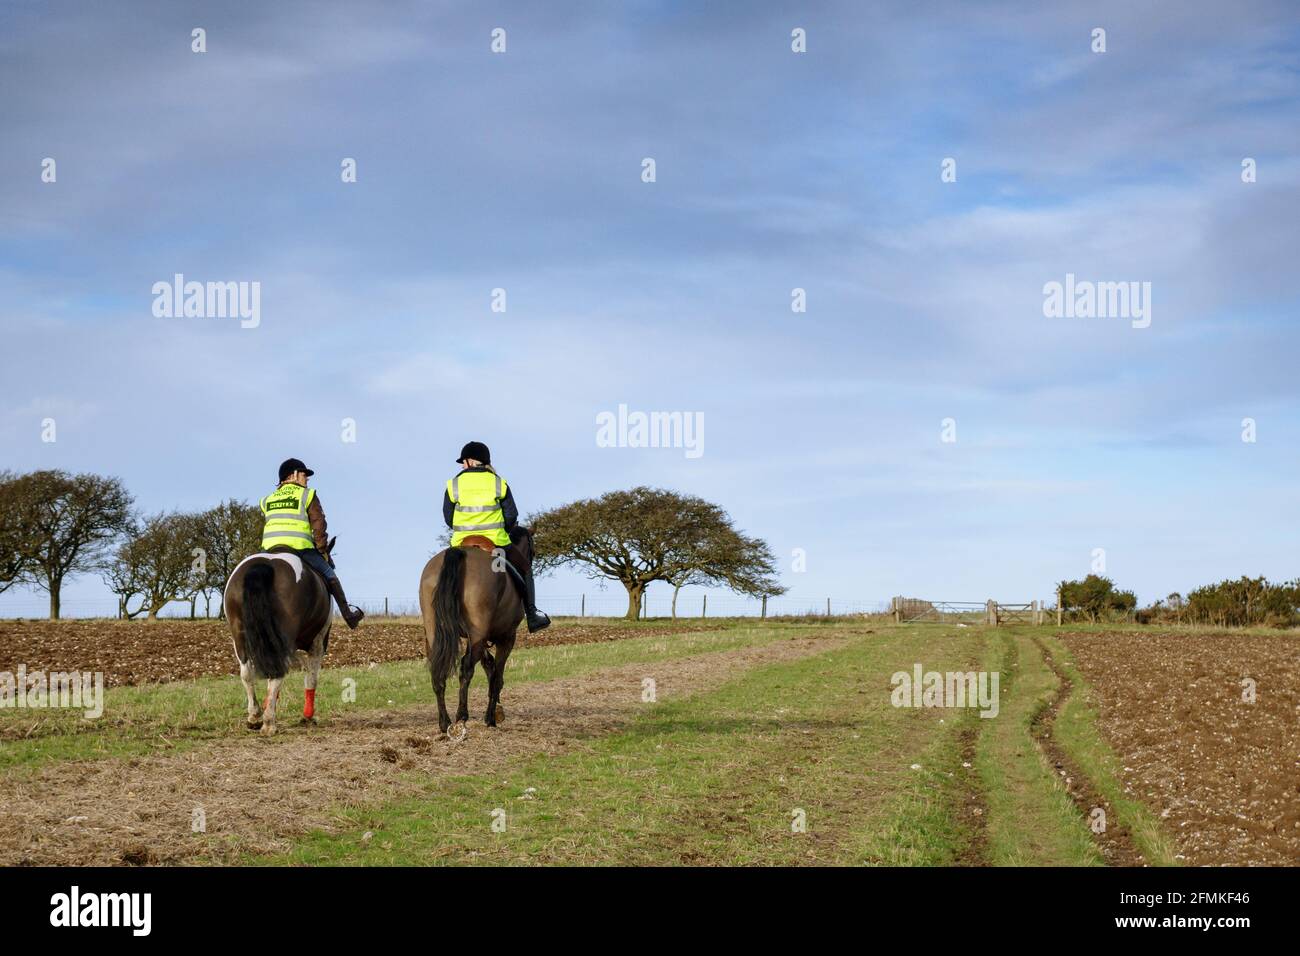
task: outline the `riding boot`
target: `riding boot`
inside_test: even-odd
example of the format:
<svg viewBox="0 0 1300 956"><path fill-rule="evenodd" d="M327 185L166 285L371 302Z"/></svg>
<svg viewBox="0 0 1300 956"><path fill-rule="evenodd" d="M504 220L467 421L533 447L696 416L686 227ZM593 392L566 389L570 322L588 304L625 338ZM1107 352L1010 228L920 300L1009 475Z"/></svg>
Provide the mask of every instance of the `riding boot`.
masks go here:
<svg viewBox="0 0 1300 956"><path fill-rule="evenodd" d="M348 627L355 630L365 615L361 609L351 607L347 602L340 580L336 577L328 581L329 592L334 598L339 608L341 614Z"/></svg>
<svg viewBox="0 0 1300 956"><path fill-rule="evenodd" d="M544 629L550 625L550 619L545 613L538 610L535 603L535 590L531 566L523 571L524 587L524 600L528 629L530 633Z"/></svg>

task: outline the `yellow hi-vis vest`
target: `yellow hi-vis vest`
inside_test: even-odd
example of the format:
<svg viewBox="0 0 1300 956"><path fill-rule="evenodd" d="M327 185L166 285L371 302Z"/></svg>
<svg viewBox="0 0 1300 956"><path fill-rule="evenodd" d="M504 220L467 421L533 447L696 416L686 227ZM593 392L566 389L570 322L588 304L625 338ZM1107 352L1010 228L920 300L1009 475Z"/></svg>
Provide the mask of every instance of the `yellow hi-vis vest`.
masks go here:
<svg viewBox="0 0 1300 956"><path fill-rule="evenodd" d="M506 531L501 502L508 490L506 482L499 476L489 471L477 472L463 471L447 481L447 492L454 506L451 545L456 548L467 536L481 535L504 547L510 544L510 537Z"/></svg>
<svg viewBox="0 0 1300 956"><path fill-rule="evenodd" d="M315 541L307 514L308 509L315 496L315 491L287 481L261 500L260 505L265 521L261 545L263 550L276 546L286 546L300 550L315 548Z"/></svg>

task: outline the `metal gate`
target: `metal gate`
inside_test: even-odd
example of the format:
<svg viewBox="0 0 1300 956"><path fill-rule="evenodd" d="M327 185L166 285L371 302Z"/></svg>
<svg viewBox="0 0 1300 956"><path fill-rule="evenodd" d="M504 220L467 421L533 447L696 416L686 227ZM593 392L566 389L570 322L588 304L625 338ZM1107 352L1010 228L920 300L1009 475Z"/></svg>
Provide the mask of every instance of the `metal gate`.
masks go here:
<svg viewBox="0 0 1300 956"><path fill-rule="evenodd" d="M981 602L935 601L900 597L892 599L892 612L896 623L960 623L994 625L1037 625L1045 622L1043 605L1038 601L1015 603L1004 603L991 600Z"/></svg>
<svg viewBox="0 0 1300 956"><path fill-rule="evenodd" d="M1037 602L1010 604L995 602L997 624L1039 624Z"/></svg>
<svg viewBox="0 0 1300 956"><path fill-rule="evenodd" d="M899 597L894 599L894 612L895 620L900 623L920 623L924 622L945 623L965 622L970 623L983 623L987 615L987 602L967 602L933 601L921 599Z"/></svg>

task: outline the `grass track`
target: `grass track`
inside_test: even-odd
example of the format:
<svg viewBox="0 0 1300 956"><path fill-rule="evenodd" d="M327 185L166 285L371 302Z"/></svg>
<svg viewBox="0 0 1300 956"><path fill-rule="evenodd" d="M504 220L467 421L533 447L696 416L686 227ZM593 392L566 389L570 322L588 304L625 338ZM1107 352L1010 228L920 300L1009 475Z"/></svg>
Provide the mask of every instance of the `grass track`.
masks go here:
<svg viewBox="0 0 1300 956"><path fill-rule="evenodd" d="M442 782L424 797L342 814L340 831L311 833L283 857L253 861L313 865L423 865L439 863L547 864L952 864L962 856L973 836L961 818L960 769L961 731L968 717L937 709L894 709L889 702L889 676L918 659L931 669L953 669L970 653L971 639L935 629L885 629L836 651L748 672L714 692L651 707L630 729L595 741L587 751L556 759L533 757L501 777L462 777ZM493 831L493 812L504 811L505 830ZM798 810L804 813L806 833L791 830Z"/></svg>
<svg viewBox="0 0 1300 956"><path fill-rule="evenodd" d="M625 729L590 740L562 756L519 755L494 774L411 779L418 796L380 805L364 801L332 810L334 825L292 840L285 855L246 858L255 864L633 864L1097 865L1103 861L1081 815L1032 739L1029 725L1058 689L1057 679L1033 641L1039 636L1075 686L1053 726L1054 737L1112 805L1150 863L1174 864L1172 844L1149 808L1124 796L1115 756L1099 736L1086 685L1063 644L1040 629L1008 628L738 622L727 630L691 633L661 630L616 641L522 649L511 658L506 697L511 685L583 676L621 665L669 661L769 643L811 633L850 638L839 649L751 670L708 692L647 706ZM91 723L61 711L0 711L0 777L20 778L53 761L99 760L177 751L243 735L243 690L234 677L109 690L103 719ZM318 698L325 734L332 709L433 708L422 661L323 670ZM1001 673L1000 714L982 720L974 710L893 708L889 676L916 663L929 670L995 670ZM301 674L285 683L283 720L294 721L301 696ZM355 681L356 702L341 702L348 679ZM504 811L505 831L493 831L493 811ZM807 832L795 833L790 824L801 813Z"/></svg>
<svg viewBox="0 0 1300 956"><path fill-rule="evenodd" d="M986 667L1001 673L1002 708L998 718L984 721L976 763L988 801L989 862L994 865L1027 866L1101 866L1104 860L1091 837L1085 821L1030 735L1031 722L1048 704L1059 683L1028 635L1005 628L987 630Z"/></svg>

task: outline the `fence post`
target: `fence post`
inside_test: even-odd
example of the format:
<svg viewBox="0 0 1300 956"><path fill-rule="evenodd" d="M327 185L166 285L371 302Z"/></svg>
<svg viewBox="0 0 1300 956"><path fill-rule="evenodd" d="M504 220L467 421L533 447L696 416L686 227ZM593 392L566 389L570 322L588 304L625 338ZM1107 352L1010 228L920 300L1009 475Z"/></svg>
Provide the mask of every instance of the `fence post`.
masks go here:
<svg viewBox="0 0 1300 956"><path fill-rule="evenodd" d="M767 596L765 593L762 597L762 603L761 618L764 619L766 618L767 603Z"/></svg>
<svg viewBox="0 0 1300 956"><path fill-rule="evenodd" d="M831 616L831 600L828 596L826 604L826 616L829 617Z"/></svg>
<svg viewBox="0 0 1300 956"><path fill-rule="evenodd" d="M384 616L385 618L389 617L389 598L385 596L384 603Z"/></svg>
<svg viewBox="0 0 1300 956"><path fill-rule="evenodd" d="M986 623L993 626L997 626L998 622L995 602L990 598L986 604Z"/></svg>
<svg viewBox="0 0 1300 956"><path fill-rule="evenodd" d="M892 600L894 621L896 624L901 623L901 596L895 596Z"/></svg>
<svg viewBox="0 0 1300 956"><path fill-rule="evenodd" d="M585 619L585 592L581 597L581 602L580 617Z"/></svg>
<svg viewBox="0 0 1300 956"><path fill-rule="evenodd" d="M1056 615L1058 628L1063 622L1062 589L1058 587L1057 596L1057 608Z"/></svg>
<svg viewBox="0 0 1300 956"><path fill-rule="evenodd" d="M703 595L702 608L702 617L707 617L707 593Z"/></svg>

